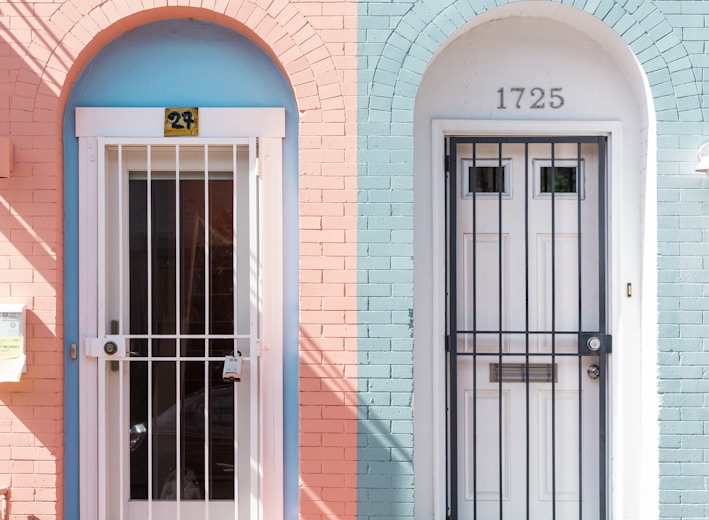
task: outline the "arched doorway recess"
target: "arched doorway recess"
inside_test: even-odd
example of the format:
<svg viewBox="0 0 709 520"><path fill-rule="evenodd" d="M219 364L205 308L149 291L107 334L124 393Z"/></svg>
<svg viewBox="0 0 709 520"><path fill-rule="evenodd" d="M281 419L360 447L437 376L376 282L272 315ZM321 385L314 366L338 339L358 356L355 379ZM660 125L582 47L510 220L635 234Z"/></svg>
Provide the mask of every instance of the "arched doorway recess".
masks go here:
<svg viewBox="0 0 709 520"><path fill-rule="evenodd" d="M557 4L533 2L503 6L476 17L450 37L429 62L417 94L414 119L415 231L415 462L418 515L443 518L448 509L483 508L539 511L573 502L576 513L652 518L657 516L656 292L655 271L656 232L655 139L654 110L644 74L626 43L605 24L583 11ZM525 339L516 347L513 331L522 332L521 338L539 338L552 329L558 334L565 319L580 323L569 349L575 351L585 328L599 332L599 318L614 347L607 360L600 413L607 425L601 430L585 431L592 419L579 410L594 409L577 397L589 393L586 360L573 369L574 388L567 391L556 374L564 347L560 337L544 345ZM546 172L556 179L561 171L575 172L576 207L582 208L596 197L602 211L594 204L596 232L582 226L581 210L572 216L576 229L563 230L565 189L556 184L546 195L542 180ZM517 347L522 373L518 382L495 379L490 363L502 370ZM565 298L572 294L573 308L590 308L591 285L595 285L594 318L583 317L583 310L564 316ZM452 338L451 358L461 351L485 369L464 369L446 354L446 340ZM533 358L553 373L547 383L530 381L529 368ZM578 403L567 409L578 425L565 432L560 421L563 397ZM533 231L534 203L546 198L545 228ZM585 282L580 260L596 255L594 283ZM481 453L489 453L497 469L491 478L474 467L483 460ZM605 436L604 455L581 448L588 439ZM580 151L586 138L599 139L591 160ZM560 252L567 238L575 252L563 259ZM577 438L569 449L550 438ZM453 200L466 215L446 214ZM532 405L511 405L515 392ZM580 235L595 235L595 245L581 243ZM487 230L480 212L494 214ZM576 461L566 468L558 461L571 455ZM459 222L476 222L481 227L465 230ZM577 504L590 500L598 504L589 511ZM576 266L565 276L557 266L568 264ZM598 175L604 177L603 193L597 187ZM514 242L529 242L515 253ZM448 284L452 272L457 279L454 288ZM488 357L475 357L489 346ZM595 478L583 473L592 466ZM596 161L594 182L590 164ZM569 279L579 280L569 291ZM487 435L490 446L479 444ZM517 230L505 227L519 221ZM449 299L452 288L460 296Z"/></svg>
<svg viewBox="0 0 709 520"><path fill-rule="evenodd" d="M296 347L294 341L283 342L283 321L297 322L297 315L283 315L283 295L297 295L297 271L279 264L289 246L297 256L297 244L283 235L297 236L297 110L290 85L270 56L244 36L216 24L193 19L171 19L139 27L109 42L83 69L68 100L64 125L67 225L67 237L82 237L78 245L67 240L67 287L78 287L77 295L67 293L67 308L78 308L80 431L66 432L81 454L81 465L67 468L80 474L81 499L67 496L67 511L80 510L81 517L95 518L190 515L282 516L283 507L283 435L297 431L297 417L284 422L282 382L283 352L279 348L258 356L258 341ZM172 138L162 133L168 107L200 109L199 134ZM219 366L231 351L243 353L244 376L238 384L224 384ZM276 405L263 405L261 380L271 386ZM277 341L264 340L259 331L272 318ZM206 439L189 463L194 432ZM105 360L103 346L116 343L118 359ZM203 425L188 416L191 410L209 410ZM260 482L270 472L276 484L270 492ZM264 248L271 248L270 262L262 263ZM297 464L286 470L297 476ZM269 217L260 219L259 205ZM67 407L76 404L67 393ZM262 363L271 356L270 368ZM140 268L136 255L144 257Z"/></svg>

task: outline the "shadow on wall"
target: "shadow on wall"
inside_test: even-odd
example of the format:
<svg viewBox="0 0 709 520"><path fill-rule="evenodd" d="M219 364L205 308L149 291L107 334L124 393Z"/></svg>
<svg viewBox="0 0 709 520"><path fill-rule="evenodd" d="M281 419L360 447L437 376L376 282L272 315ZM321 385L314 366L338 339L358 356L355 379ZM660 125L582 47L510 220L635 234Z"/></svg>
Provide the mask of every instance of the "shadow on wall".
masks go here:
<svg viewBox="0 0 709 520"><path fill-rule="evenodd" d="M33 45L55 50L59 60L69 64L71 53L54 40L52 30L39 19L31 4L24 3L5 4L0 30L3 61L0 83L0 135L8 136L13 147L14 165L10 177L0 179L0 299L4 303L24 303L28 307L26 330L27 371L19 382L0 383L0 434L9 436L9 445L0 446L0 485L8 485L14 492L14 498L5 502L7 512L0 519L10 518L13 501L16 510L32 511L34 503L43 513L59 515L63 509L59 477L64 456L63 437L63 353L60 326L63 313L61 305L63 291L60 285L62 273L62 178L58 166L61 156L57 131L57 110L60 87L63 81L47 69L45 81L35 71L45 71L45 64L16 51ZM35 497L38 487L56 490L56 498L39 503ZM29 30L12 30L8 20L14 20ZM21 487L17 484L19 474L23 476ZM27 519L40 520L35 515L27 515Z"/></svg>

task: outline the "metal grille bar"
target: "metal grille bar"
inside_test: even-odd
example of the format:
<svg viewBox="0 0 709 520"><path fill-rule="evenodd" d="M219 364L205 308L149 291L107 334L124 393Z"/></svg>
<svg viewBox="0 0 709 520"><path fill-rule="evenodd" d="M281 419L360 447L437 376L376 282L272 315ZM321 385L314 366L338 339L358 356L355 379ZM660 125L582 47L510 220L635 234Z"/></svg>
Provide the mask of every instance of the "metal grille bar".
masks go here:
<svg viewBox="0 0 709 520"><path fill-rule="evenodd" d="M606 306L606 207L605 203L606 137L600 136L457 136L447 138L448 166L447 200L448 366L448 509L450 519L529 518L570 518L568 503L573 502L578 519L605 520L607 515L606 376L610 339L607 335ZM484 160L488 177L492 156L497 160L496 183L482 182L486 192L478 192L477 163ZM523 441L511 439L512 423L519 419L510 415L508 406L523 409ZM490 453L495 453L497 470L481 474L480 463ZM571 432L578 452L569 459L567 451L559 452ZM523 451L524 468L512 469L511 450L518 455ZM479 239L494 243L495 254L479 249ZM478 376L479 368L488 368L493 388ZM574 488L569 491L568 467L576 466ZM497 415L493 417L481 398L495 401ZM598 435L584 435L584 429L598 421ZM585 348L591 336L599 338L599 349ZM490 278L496 277L496 295L490 293ZM589 383L587 374L600 374L597 382ZM495 474L496 490L490 491L490 476ZM494 425L494 445L488 431L492 420ZM548 508L538 497L548 492ZM487 192L496 190L494 206ZM537 482L541 470L549 481ZM508 385L515 383L524 389L521 393ZM490 315L495 318L497 328L491 327ZM514 495L524 495L518 506ZM509 272L524 269L520 277ZM536 387L548 385L540 394ZM540 150L548 150L542 161ZM524 176L521 182L511 176ZM481 272L486 273L481 287Z"/></svg>

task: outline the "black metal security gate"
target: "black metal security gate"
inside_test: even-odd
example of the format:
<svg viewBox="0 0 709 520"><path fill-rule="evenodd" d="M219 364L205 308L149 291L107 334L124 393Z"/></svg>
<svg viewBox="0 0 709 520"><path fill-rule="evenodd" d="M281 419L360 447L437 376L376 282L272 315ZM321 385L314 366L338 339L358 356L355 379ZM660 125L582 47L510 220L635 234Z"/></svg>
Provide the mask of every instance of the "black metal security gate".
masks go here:
<svg viewBox="0 0 709 520"><path fill-rule="evenodd" d="M478 520L607 519L607 495L606 382L611 345L606 315L606 138L601 136L458 137L447 138L448 330L448 480L449 518Z"/></svg>

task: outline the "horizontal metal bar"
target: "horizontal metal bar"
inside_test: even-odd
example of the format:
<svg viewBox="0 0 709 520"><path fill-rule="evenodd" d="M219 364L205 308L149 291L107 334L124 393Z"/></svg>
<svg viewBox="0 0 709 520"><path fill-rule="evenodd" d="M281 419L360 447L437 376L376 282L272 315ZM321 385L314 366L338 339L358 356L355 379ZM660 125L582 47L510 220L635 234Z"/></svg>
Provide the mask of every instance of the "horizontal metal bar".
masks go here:
<svg viewBox="0 0 709 520"><path fill-rule="evenodd" d="M542 353L527 352L523 351L517 352L502 352L496 351L474 352L465 352L457 351L455 356L474 356L497 357L513 357L517 358L529 356L530 357L552 357L552 352ZM570 357L577 358L581 356L577 351L571 352L560 352L556 350L553 355L556 357ZM155 359L168 359L166 358L152 358Z"/></svg>
<svg viewBox="0 0 709 520"><path fill-rule="evenodd" d="M110 358L103 358L109 361L118 361L139 362L164 362L177 361L189 363L190 362L203 362L207 361L222 362L225 360L225 356L195 357L186 357L188 356L181 357L169 356L161 357L157 356L145 357L130 356L132 357ZM242 356L241 359L246 362L252 361L252 357Z"/></svg>
<svg viewBox="0 0 709 520"><path fill-rule="evenodd" d="M500 143L504 144L517 143L535 143L533 144L544 143L554 144L561 143L598 143L600 136L506 136L460 136L458 137L451 137L451 146L463 143L491 143L496 144Z"/></svg>
<svg viewBox="0 0 709 520"><path fill-rule="evenodd" d="M573 335L602 335L605 333L590 331L566 330L530 330L526 331L520 330L480 330L476 331L472 330L456 330L456 334L469 335L481 335L483 334L488 335L492 334L515 335L557 335L555 336L564 335L568 336Z"/></svg>
<svg viewBox="0 0 709 520"><path fill-rule="evenodd" d="M167 334L131 334L129 335L123 335L127 340L138 339L144 340L145 339L172 339L191 340L195 339L200 340L209 340L213 339L217 340L226 339L243 339L247 340L251 338L251 335L245 334L233 334L229 335L223 334L193 334L189 335Z"/></svg>

